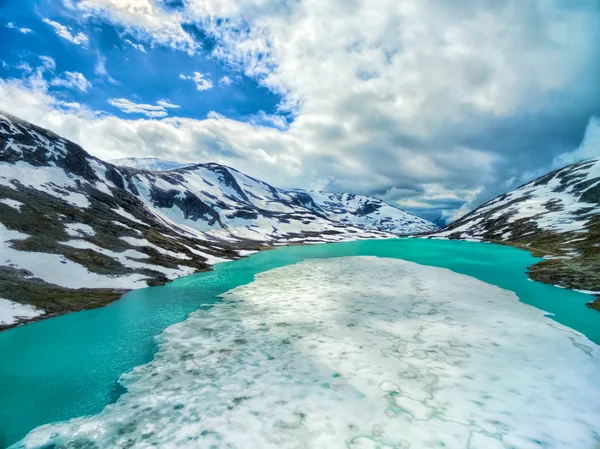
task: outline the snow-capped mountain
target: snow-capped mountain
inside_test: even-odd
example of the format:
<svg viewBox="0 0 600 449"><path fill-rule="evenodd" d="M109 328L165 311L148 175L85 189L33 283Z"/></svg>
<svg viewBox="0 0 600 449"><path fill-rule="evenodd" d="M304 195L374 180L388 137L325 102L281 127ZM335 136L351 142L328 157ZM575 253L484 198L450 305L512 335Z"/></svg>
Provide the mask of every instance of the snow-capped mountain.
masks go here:
<svg viewBox="0 0 600 449"><path fill-rule="evenodd" d="M569 288L600 294L600 197L600 158L574 164L549 173L496 198L484 204L430 237L441 237L455 239L471 239L502 242L532 251L535 255L544 257L543 261L530 267L529 274L532 279ZM600 299L589 305L600 310Z"/></svg>
<svg viewBox="0 0 600 449"><path fill-rule="evenodd" d="M189 165L165 171L154 171L113 165L91 156L77 145L49 131L0 112L0 301L0 310L15 309L13 302L42 309L49 315L101 305L118 297L127 289L159 284L180 276L209 269L209 265L224 260L234 259L265 246L299 243L333 242L354 239L391 237L391 232L399 234L420 232L427 227L427 222L379 202L376 207L368 206L369 200L355 201L337 214L324 200L315 201L308 192L280 190L231 168L214 163ZM14 324L15 318L0 318L0 327ZM392 213L393 225L382 215ZM28 308L28 317L36 314Z"/></svg>
<svg viewBox="0 0 600 449"><path fill-rule="evenodd" d="M377 230L398 235L406 235L423 233L435 231L437 227L432 223L373 197L347 193L333 193L310 191L299 189L285 190L275 188L263 182L250 177L232 168L215 164L186 164L154 158L127 158L110 161L116 165L145 169L150 168L155 171L168 171L187 172L186 178L199 176L203 179L212 179L214 175L206 172L205 167L219 167L224 172L228 172L238 183L252 203L257 203L251 198L257 198L256 191L271 203L278 202L287 203L294 202L318 215L333 221L365 230ZM236 201L246 201L246 199L238 197ZM220 192L216 194L227 194L227 192ZM175 170L181 168L190 170ZM258 203L250 206L260 206Z"/></svg>
<svg viewBox="0 0 600 449"><path fill-rule="evenodd" d="M585 235L593 222L597 220L600 212L600 159L577 163L549 173L496 198L484 204L451 224L435 235L456 238L470 238L509 241L537 237L541 234L576 232Z"/></svg>
<svg viewBox="0 0 600 449"><path fill-rule="evenodd" d="M295 190L288 193L293 194L306 194L311 197L317 210L323 211L330 217L335 217L343 223L363 229L375 229L396 234L415 234L431 232L436 230L437 226L430 222L396 207L390 205L381 200L372 197L347 193L333 193L310 191ZM307 207L314 207L307 203Z"/></svg>

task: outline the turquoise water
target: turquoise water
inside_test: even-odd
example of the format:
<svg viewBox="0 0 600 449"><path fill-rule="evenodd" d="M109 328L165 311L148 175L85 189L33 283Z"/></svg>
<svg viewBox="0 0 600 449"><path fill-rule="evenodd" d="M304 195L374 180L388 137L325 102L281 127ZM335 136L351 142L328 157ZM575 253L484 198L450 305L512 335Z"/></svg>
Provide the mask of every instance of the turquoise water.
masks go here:
<svg viewBox="0 0 600 449"><path fill-rule="evenodd" d="M252 281L254 274L307 259L362 255L399 258L423 264L448 268L516 292L522 301L554 314L554 320L585 333L593 342L600 343L600 313L584 307L589 296L530 281L525 276L526 267L539 260L527 253L513 248L481 243L411 239L395 239L283 248L254 255L244 260L216 265L213 271L183 278L163 287L150 288L131 292L121 300L101 309L70 314L0 333L0 447L5 447L21 438L33 428L46 423L99 412L105 405L117 399L122 392L117 382L119 375L150 360L156 349L154 337L166 327L182 320L202 304L216 301L216 295Z"/></svg>

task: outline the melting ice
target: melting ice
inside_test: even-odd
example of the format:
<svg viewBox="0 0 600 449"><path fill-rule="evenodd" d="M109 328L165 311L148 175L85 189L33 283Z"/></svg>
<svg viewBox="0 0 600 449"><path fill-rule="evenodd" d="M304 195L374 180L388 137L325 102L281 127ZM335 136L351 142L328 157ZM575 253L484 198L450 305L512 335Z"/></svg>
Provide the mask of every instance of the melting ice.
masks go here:
<svg viewBox="0 0 600 449"><path fill-rule="evenodd" d="M596 449L600 440L600 349L583 336L546 318L541 311L519 302L513 293L454 272L393 259L354 257L303 262L263 273L252 283L226 293L221 304L193 313L188 319L165 330L155 359L121 378L129 392L98 415L40 427L29 434L17 447L139 448L231 448L244 449L329 448L367 449L384 448L559 448Z"/></svg>

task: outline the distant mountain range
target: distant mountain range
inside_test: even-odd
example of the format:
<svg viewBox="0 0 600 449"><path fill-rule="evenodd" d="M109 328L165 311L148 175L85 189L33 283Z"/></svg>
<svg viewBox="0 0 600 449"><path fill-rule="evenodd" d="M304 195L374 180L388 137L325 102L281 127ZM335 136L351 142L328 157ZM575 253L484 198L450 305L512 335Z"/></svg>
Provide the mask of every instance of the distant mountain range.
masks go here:
<svg viewBox="0 0 600 449"><path fill-rule="evenodd" d="M432 223L376 199L361 195L282 190L228 167L214 163L186 164L147 158L119 160L116 165L91 156L79 146L51 132L5 113L0 113L0 328L12 326L20 322L10 311L38 320L34 307L45 312L44 317L104 304L118 298L128 289L164 283L173 278L209 269L212 263L237 258L265 247L276 245L329 242L425 233L438 229ZM21 306L31 306L29 313Z"/></svg>
<svg viewBox="0 0 600 449"><path fill-rule="evenodd" d="M431 236L455 239L475 239L509 244L530 250L536 255L546 257L543 262L530 267L530 275L533 279L574 289L580 289L600 293L600 159L594 159L570 165L542 176L486 203ZM600 302L596 301L593 306L600 309Z"/></svg>
<svg viewBox="0 0 600 449"><path fill-rule="evenodd" d="M111 160L114 165L146 170L187 173L188 178L204 168L208 167L213 171L217 166L221 171L225 171L236 180L246 198L237 198L238 203L242 202L245 206L256 207L256 199L261 197L271 203L294 203L304 209L308 209L318 216L325 217L332 222L340 222L346 226L355 227L364 230L375 230L397 235L410 235L430 232L439 228L432 223L373 197L348 193L333 193L310 191L299 189L286 190L274 188L266 183L247 176L232 168L216 164L186 164L154 158L127 158ZM211 179L213 175L200 174L205 179ZM271 225L262 227L270 230Z"/></svg>

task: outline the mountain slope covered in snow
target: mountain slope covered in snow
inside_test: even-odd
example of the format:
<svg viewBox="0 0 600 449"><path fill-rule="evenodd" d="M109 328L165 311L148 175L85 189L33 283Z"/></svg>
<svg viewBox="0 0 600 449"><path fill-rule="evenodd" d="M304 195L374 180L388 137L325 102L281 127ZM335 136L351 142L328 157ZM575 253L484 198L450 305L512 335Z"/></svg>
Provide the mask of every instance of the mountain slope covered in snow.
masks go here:
<svg viewBox="0 0 600 449"><path fill-rule="evenodd" d="M367 196L348 193L332 193L312 191L305 192L300 190L289 191L290 194L308 194L312 199L318 210L323 210L329 217L334 217L343 223L365 229L374 229L395 234L402 235L425 233L438 229L433 223L390 205L381 200Z"/></svg>
<svg viewBox="0 0 600 449"><path fill-rule="evenodd" d="M405 212L394 209L405 219L394 228L378 226L381 222L365 220L360 208L338 214L326 208L320 208L307 192L280 190L233 169L215 163L188 165L165 171L155 171L118 166L100 160L90 155L77 145L49 131L0 112L0 287L0 298L4 304L21 304L35 307L39 311L28 314L46 316L102 305L117 298L128 289L164 283L173 278L209 269L212 263L234 259L267 246L295 243L333 242L354 239L391 237L391 231L397 234L421 232L432 225ZM15 316L0 317L0 328L14 324ZM356 223L347 220L346 216L355 213Z"/></svg>
<svg viewBox="0 0 600 449"><path fill-rule="evenodd" d="M543 257L547 260L530 268L532 278L566 287L600 292L600 158L570 165L542 176L484 204L431 236L455 239L471 239L502 242L526 248Z"/></svg>
<svg viewBox="0 0 600 449"><path fill-rule="evenodd" d="M431 232L438 228L433 223L372 197L348 193L333 193L310 191L299 189L285 190L275 188L261 181L251 178L232 168L219 165L223 171L227 171L237 180L240 187L251 198L256 197L255 190L260 191L262 196L268 199L270 203L277 202L287 203L296 202L316 214L337 222L365 230L377 230L398 235L407 235ZM207 166L219 166L215 164L186 164L154 158L126 158L111 161L117 165L141 169L150 169L156 171L173 171L181 168L195 171Z"/></svg>

